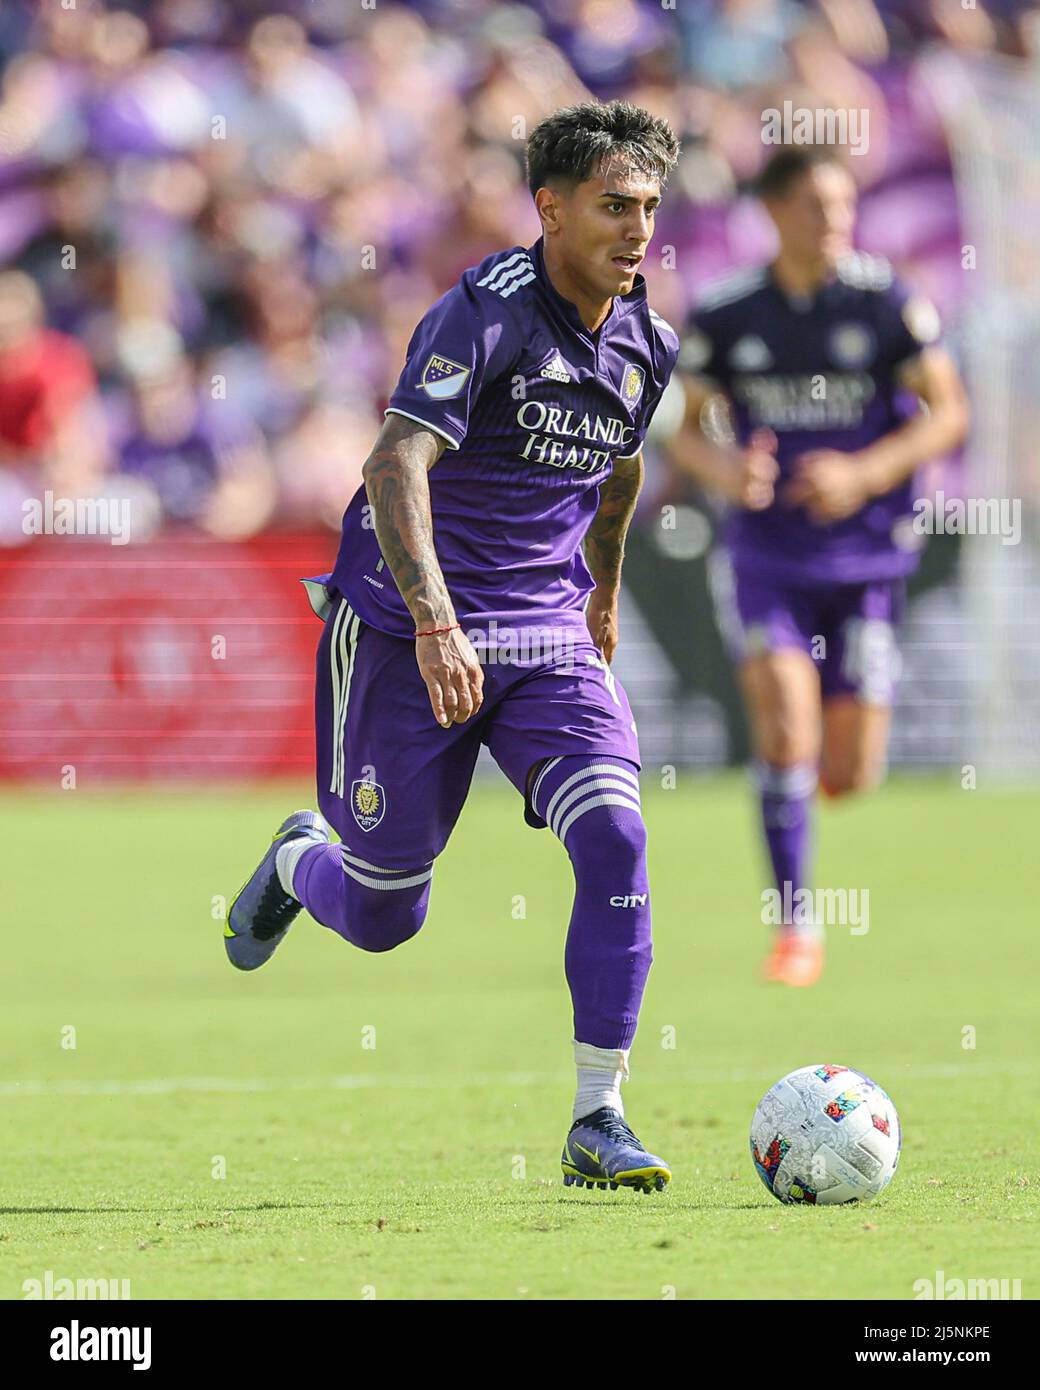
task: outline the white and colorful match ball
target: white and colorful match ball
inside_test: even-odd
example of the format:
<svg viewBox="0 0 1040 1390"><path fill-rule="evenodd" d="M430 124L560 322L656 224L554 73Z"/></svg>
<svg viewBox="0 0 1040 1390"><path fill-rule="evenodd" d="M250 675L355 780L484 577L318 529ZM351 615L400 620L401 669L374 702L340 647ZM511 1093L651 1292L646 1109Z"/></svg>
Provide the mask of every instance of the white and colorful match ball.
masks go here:
<svg viewBox="0 0 1040 1390"><path fill-rule="evenodd" d="M896 1108L887 1093L867 1076L844 1066L820 1064L794 1070L770 1088L758 1104L752 1121L750 1143L755 1169L773 1196L782 1202L822 1205L871 1200L888 1186L898 1165L902 1130Z"/></svg>

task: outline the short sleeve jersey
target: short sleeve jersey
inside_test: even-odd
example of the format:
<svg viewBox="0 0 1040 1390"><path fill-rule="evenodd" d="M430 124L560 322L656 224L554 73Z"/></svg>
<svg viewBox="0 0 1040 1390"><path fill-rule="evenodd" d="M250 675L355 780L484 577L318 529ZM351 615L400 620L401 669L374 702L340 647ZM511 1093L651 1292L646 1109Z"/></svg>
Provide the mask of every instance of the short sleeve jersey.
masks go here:
<svg viewBox="0 0 1040 1390"><path fill-rule="evenodd" d="M562 297L548 279L541 240L530 248L516 247L483 260L433 305L416 328L388 410L421 423L443 438L447 447L429 474L434 545L461 624L581 624L586 597L594 585L582 553L582 540L598 508L600 489L617 459L636 455L678 356L676 332L649 308L642 275L628 294L614 297L607 319L594 334L584 325L574 304ZM348 505L333 581L365 622L388 633L412 636L415 626L379 549L364 487Z"/></svg>
<svg viewBox="0 0 1040 1390"><path fill-rule="evenodd" d="M912 527L913 477L843 521L821 527L802 508L785 505L781 493L801 454L826 448L853 454L907 421L918 408L917 400L898 386L898 368L939 337L939 319L932 305L897 282L884 258L857 254L841 262L837 274L812 297L794 298L784 293L767 267L736 272L707 290L688 323L679 360L680 370L712 379L728 397L737 441L744 444L757 428L775 431L780 475L775 503L759 513L734 508L727 519L726 542L736 564L749 573L810 585L892 578L910 573L917 563L919 539Z"/></svg>

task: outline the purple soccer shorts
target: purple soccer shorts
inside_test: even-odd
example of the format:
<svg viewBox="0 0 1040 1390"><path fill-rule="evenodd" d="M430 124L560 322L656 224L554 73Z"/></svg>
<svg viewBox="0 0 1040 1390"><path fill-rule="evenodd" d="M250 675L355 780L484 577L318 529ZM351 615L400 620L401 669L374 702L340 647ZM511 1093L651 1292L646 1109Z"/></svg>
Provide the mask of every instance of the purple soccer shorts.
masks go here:
<svg viewBox="0 0 1040 1390"><path fill-rule="evenodd" d="M868 705L892 705L900 671L900 658L895 635L905 604L905 580L885 579L852 584L838 583L825 587L796 587L747 573L717 551L709 572L719 623L732 659L739 664L761 653L790 649L802 650L814 660L820 674L823 699L848 694Z"/></svg>
<svg viewBox="0 0 1040 1390"><path fill-rule="evenodd" d="M349 850L389 870L431 862L444 848L464 804L482 743L524 798L528 824L543 825L525 801L529 770L542 760L572 754L611 754L639 766L637 735L628 699L592 642L581 614L567 616L560 627L482 630L483 644L464 626L482 662L485 677L483 706L471 720L445 728L437 723L416 660L414 640L389 635L362 622L344 596L333 590L317 654L316 725L319 808Z"/></svg>

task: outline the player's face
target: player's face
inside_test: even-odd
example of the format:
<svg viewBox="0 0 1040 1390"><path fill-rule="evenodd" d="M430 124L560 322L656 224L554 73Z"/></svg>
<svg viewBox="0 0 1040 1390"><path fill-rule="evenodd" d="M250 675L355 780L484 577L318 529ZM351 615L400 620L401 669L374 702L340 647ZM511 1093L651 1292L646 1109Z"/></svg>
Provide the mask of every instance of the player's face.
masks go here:
<svg viewBox="0 0 1040 1390"><path fill-rule="evenodd" d="M659 183L636 172L607 169L556 198L559 250L563 264L573 281L590 296L606 299L630 291L653 234L656 209L661 201Z"/></svg>
<svg viewBox="0 0 1040 1390"><path fill-rule="evenodd" d="M856 212L856 187L850 175L840 165L822 164L808 170L795 180L783 198L770 200L767 206L777 228L783 253L800 262L822 264L830 267L851 248Z"/></svg>

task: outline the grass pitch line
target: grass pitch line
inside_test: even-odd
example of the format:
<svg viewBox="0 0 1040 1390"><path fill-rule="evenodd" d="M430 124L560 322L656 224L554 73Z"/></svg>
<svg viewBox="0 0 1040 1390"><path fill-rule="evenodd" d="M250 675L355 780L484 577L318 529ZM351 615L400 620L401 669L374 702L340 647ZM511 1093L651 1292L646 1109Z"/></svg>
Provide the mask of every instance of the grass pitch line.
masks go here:
<svg viewBox="0 0 1040 1390"><path fill-rule="evenodd" d="M246 1094L297 1091L353 1090L377 1088L457 1090L468 1086L506 1087L553 1086L569 1083L569 1072L536 1073L490 1072L453 1077L403 1074L364 1074L293 1078L182 1077L69 1081L0 1081L0 1099L59 1096L162 1095L185 1092ZM888 1067L884 1076L908 1080L957 1079L974 1076L1032 1076L1040 1072L1040 1061L987 1063L941 1063ZM639 1086L672 1085L716 1085L776 1079L776 1067L689 1072L661 1077L640 1078Z"/></svg>

